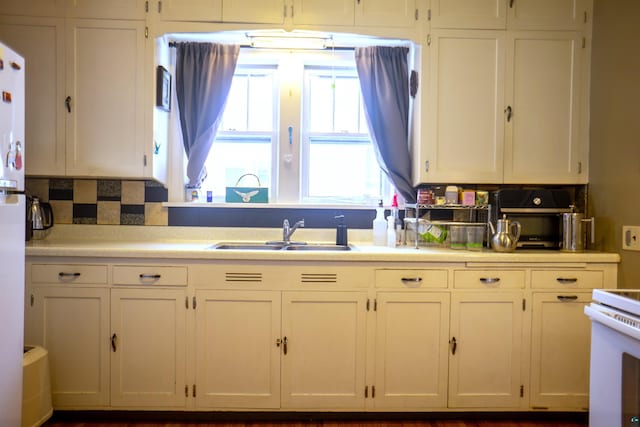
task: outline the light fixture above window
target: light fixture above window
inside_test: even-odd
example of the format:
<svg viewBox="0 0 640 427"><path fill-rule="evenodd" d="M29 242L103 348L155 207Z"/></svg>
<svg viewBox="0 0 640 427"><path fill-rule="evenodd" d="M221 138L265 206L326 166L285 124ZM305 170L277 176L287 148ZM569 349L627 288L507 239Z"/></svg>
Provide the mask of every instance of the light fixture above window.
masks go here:
<svg viewBox="0 0 640 427"><path fill-rule="evenodd" d="M246 36L250 46L254 48L281 49L304 50L322 50L332 46L332 37L319 33L294 31L290 32L280 31L268 31L266 32L259 32L247 33Z"/></svg>

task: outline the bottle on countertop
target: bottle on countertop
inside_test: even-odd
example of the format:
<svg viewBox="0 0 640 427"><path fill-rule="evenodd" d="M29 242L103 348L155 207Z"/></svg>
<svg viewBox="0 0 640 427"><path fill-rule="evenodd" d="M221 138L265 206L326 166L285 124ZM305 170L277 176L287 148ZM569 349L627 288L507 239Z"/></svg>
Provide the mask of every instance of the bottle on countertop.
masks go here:
<svg viewBox="0 0 640 427"><path fill-rule="evenodd" d="M393 216L389 216L388 218L387 216L387 240L386 242L388 247L396 247L396 237L395 220Z"/></svg>
<svg viewBox="0 0 640 427"><path fill-rule="evenodd" d="M336 245L348 246L347 227L344 221L344 215L338 215L333 218L338 219L338 223L336 229Z"/></svg>
<svg viewBox="0 0 640 427"><path fill-rule="evenodd" d="M398 197L396 192L394 191L392 202L392 215L394 219L395 226L396 242L396 246L402 244L402 221L400 220L398 202Z"/></svg>
<svg viewBox="0 0 640 427"><path fill-rule="evenodd" d="M382 200L379 200L378 206L376 209L376 216L373 222L373 244L378 246L382 246L386 245L386 232L387 224L384 218L384 209Z"/></svg>

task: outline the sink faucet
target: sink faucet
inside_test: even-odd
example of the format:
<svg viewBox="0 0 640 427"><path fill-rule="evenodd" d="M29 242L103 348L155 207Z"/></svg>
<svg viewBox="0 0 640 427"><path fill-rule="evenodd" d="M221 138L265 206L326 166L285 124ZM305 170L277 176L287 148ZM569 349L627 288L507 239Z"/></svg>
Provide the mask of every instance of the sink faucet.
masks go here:
<svg viewBox="0 0 640 427"><path fill-rule="evenodd" d="M283 222L283 241L286 245L291 243L290 241L291 237L296 230L300 227L304 227L305 223L304 224L304 219L301 220L296 222L293 226L290 226L289 222L286 218Z"/></svg>

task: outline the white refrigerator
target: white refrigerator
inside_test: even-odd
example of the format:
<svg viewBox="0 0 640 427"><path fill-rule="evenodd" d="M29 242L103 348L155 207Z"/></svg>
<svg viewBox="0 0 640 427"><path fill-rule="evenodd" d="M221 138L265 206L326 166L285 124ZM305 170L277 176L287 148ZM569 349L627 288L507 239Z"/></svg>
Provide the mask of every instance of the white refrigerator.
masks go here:
<svg viewBox="0 0 640 427"><path fill-rule="evenodd" d="M25 260L25 219L26 213L24 187L25 144L24 137L25 86L25 66L23 58L0 41L0 249L0 427L19 427L21 423L23 343L24 327L24 282Z"/></svg>

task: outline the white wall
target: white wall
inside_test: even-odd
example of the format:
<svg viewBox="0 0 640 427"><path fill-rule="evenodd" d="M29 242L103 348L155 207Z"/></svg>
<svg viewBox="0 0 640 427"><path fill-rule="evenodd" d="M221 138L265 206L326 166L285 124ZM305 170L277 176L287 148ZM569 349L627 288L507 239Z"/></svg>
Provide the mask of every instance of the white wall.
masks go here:
<svg viewBox="0 0 640 427"><path fill-rule="evenodd" d="M598 244L601 249L620 253L622 258L619 273L619 286L626 288L640 288L640 252L621 251L622 234L621 225L640 225L640 26L638 22L640 15L640 0L595 0L594 11L592 67L591 71L590 188L590 212L596 217L597 225L596 233Z"/></svg>

